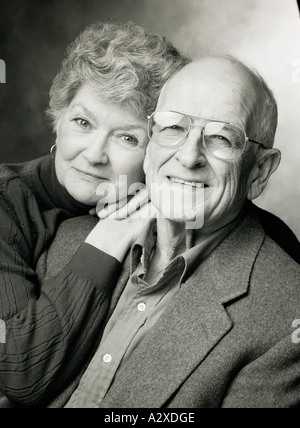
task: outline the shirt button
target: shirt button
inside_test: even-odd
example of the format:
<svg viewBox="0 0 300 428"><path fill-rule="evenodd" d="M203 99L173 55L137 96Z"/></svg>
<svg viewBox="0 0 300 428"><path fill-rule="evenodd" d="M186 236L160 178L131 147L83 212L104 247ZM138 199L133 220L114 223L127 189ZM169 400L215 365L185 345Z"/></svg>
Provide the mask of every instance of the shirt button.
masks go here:
<svg viewBox="0 0 300 428"><path fill-rule="evenodd" d="M138 311L142 312L145 311L146 307L147 306L143 303L140 303L138 306Z"/></svg>
<svg viewBox="0 0 300 428"><path fill-rule="evenodd" d="M110 363L112 360L112 356L110 354L106 354L105 356L104 354L103 361L106 363Z"/></svg>

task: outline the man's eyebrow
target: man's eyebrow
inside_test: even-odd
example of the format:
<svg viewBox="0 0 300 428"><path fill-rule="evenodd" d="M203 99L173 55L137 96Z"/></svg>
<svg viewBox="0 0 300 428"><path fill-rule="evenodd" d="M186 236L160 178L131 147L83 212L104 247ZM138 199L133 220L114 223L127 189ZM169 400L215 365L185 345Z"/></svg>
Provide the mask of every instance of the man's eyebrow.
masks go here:
<svg viewBox="0 0 300 428"><path fill-rule="evenodd" d="M75 104L72 106L72 110L77 107L79 107L83 110L85 114L89 116L95 121L96 121L96 117L95 116L87 107L82 104L78 103L79 104Z"/></svg>

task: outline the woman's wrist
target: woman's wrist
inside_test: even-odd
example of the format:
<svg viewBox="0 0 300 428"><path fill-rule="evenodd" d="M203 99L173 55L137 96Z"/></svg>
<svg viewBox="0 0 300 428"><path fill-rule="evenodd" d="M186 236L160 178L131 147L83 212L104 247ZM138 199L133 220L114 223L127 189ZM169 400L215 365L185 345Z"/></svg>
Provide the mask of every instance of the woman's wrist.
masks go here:
<svg viewBox="0 0 300 428"><path fill-rule="evenodd" d="M122 263L124 259L127 252L131 245L131 240L127 238L120 236L117 240L107 237L99 237L99 235L91 233L86 239L85 242L103 252L113 257Z"/></svg>
<svg viewBox="0 0 300 428"><path fill-rule="evenodd" d="M91 245L101 251L113 257L122 263L128 251L132 244L134 239L134 235L132 232L132 228L128 227L128 219L123 221L119 221L109 218L104 220L100 220L88 236L85 241L87 243Z"/></svg>

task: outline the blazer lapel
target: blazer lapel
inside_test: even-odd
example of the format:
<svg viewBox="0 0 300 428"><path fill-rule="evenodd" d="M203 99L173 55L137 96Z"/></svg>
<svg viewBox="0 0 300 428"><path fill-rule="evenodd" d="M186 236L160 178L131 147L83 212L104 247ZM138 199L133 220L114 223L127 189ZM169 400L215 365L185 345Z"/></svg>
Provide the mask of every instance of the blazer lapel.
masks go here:
<svg viewBox="0 0 300 428"><path fill-rule="evenodd" d="M102 407L163 407L175 392L190 374L207 356L218 343L232 328L233 324L225 309L224 304L241 297L247 293L252 267L265 235L257 220L251 214L240 224L196 270L183 286L166 309L154 327L133 354L131 359L119 369L115 379L103 402Z"/></svg>

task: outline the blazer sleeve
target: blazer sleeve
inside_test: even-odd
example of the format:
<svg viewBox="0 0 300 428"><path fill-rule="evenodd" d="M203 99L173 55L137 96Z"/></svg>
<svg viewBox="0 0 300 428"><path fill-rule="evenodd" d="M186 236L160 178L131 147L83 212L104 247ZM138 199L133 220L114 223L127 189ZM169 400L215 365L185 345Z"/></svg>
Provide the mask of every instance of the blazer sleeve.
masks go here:
<svg viewBox="0 0 300 428"><path fill-rule="evenodd" d="M223 408L300 408L300 344L293 343L292 332L261 356L243 368L237 375L232 382L230 387L226 394L222 404Z"/></svg>
<svg viewBox="0 0 300 428"><path fill-rule="evenodd" d="M5 329L5 337L0 344L0 391L8 398L22 405L34 406L50 399L58 393L77 373L87 358L97 339L108 309L111 293L122 268L117 260L87 244L83 243L67 266L56 276L39 284L32 260L36 255L36 248L46 242L49 234L51 220L44 217L39 211L34 197L26 187L22 188L17 180L0 183L0 315L3 337L3 325Z"/></svg>

